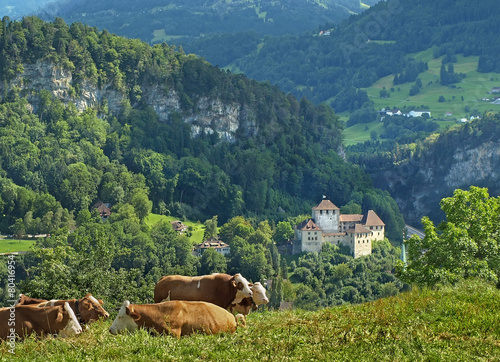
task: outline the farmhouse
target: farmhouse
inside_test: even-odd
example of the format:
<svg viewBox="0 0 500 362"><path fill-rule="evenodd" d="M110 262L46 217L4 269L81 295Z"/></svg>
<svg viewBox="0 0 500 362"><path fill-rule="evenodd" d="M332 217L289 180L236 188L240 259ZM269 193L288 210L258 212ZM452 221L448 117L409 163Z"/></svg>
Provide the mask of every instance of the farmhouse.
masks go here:
<svg viewBox="0 0 500 362"><path fill-rule="evenodd" d="M295 227L295 234L293 244L293 254L304 252L320 252L323 244L326 243L349 246L351 254L356 258L362 256L371 254L373 240L383 240L385 236L385 225L374 211L370 209L365 215L357 214L350 214L340 215L340 209L329 200L323 199L320 204L312 208L312 218L306 220Z"/></svg>
<svg viewBox="0 0 500 362"><path fill-rule="evenodd" d="M93 205L92 209L94 209L98 210L98 212L102 220L102 221L106 221L109 216L110 216L111 212L111 206L109 203L105 203L101 201L98 201L97 203Z"/></svg>
<svg viewBox="0 0 500 362"><path fill-rule="evenodd" d="M230 246L222 241L218 240L211 239L203 242L195 246L194 250L194 254L199 257L202 256L203 252L210 248L214 249L219 253L225 256L229 254L230 252Z"/></svg>

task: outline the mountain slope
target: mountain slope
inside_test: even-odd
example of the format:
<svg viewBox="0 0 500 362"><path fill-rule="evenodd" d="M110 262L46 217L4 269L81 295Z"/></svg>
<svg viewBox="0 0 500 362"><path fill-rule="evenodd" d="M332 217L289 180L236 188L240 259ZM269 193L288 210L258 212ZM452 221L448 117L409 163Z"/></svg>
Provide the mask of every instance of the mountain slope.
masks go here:
<svg viewBox="0 0 500 362"><path fill-rule="evenodd" d="M92 0L84 2L76 0L51 4L38 14L50 21L55 16L63 17L67 23L82 22L129 38L139 38L150 43L166 41L176 37L197 37L215 33L235 33L249 31L254 31L262 35L267 34L277 35L290 33L297 34L327 22L336 23L352 14L364 10L359 0L298 0L283 2L248 0L223 1L219 0L185 2L177 0L151 0L139 2L130 0L115 1L109 0L100 1Z"/></svg>
<svg viewBox="0 0 500 362"><path fill-rule="evenodd" d="M399 241L404 223L395 203L387 194L372 188L369 178L358 168L345 162L339 154L342 146L342 125L330 107L314 105L305 99L299 101L267 83L259 83L243 76L223 71L192 55L186 55L165 44L150 46L138 40L130 40L80 24L67 25L60 18L49 24L31 16L18 23L4 19L0 43L0 72L4 119L0 146L1 174L27 189L52 195L67 209L77 214L100 199L114 204L137 199L135 188L141 190L151 199L155 210L202 220L218 215L221 222L242 213L258 218L280 220L306 212L325 194L341 206L353 200L366 209L375 209L387 224L388 235ZM31 204L16 208L14 200L2 222L7 226L24 217ZM142 176L120 176L121 172Z"/></svg>

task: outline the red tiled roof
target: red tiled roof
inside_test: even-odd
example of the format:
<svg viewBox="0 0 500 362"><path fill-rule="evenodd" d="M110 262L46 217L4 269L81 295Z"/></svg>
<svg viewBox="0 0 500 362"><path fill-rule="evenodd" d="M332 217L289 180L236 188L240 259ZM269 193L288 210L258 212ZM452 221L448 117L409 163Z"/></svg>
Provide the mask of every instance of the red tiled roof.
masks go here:
<svg viewBox="0 0 500 362"><path fill-rule="evenodd" d="M337 210L340 209L329 200L322 200L318 205L312 208L314 210Z"/></svg>
<svg viewBox="0 0 500 362"><path fill-rule="evenodd" d="M361 214L341 214L339 219L341 223L342 222L361 222L363 215Z"/></svg>
<svg viewBox="0 0 500 362"><path fill-rule="evenodd" d="M316 225L312 219L307 219L309 220L306 220L297 226L297 229L302 230L313 230L318 231L322 229Z"/></svg>
<svg viewBox="0 0 500 362"><path fill-rule="evenodd" d="M385 224L378 216L373 210L369 210L364 216L361 222L366 226L385 226Z"/></svg>

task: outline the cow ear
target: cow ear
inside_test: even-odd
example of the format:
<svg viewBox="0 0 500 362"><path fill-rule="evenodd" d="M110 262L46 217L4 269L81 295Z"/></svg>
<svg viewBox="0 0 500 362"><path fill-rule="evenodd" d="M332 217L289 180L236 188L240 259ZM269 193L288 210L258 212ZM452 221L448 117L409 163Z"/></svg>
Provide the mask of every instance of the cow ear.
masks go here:
<svg viewBox="0 0 500 362"><path fill-rule="evenodd" d="M62 321L64 317L63 312L59 310L56 318L56 322L62 322Z"/></svg>
<svg viewBox="0 0 500 362"><path fill-rule="evenodd" d="M140 318L138 313L134 312L131 308L127 307L126 308L126 314L130 316L134 321L136 321Z"/></svg>
<svg viewBox="0 0 500 362"><path fill-rule="evenodd" d="M237 287L238 285L234 277L230 279L230 281L233 287Z"/></svg>
<svg viewBox="0 0 500 362"><path fill-rule="evenodd" d="M105 304L104 303L102 299L98 299L99 304L101 305Z"/></svg>

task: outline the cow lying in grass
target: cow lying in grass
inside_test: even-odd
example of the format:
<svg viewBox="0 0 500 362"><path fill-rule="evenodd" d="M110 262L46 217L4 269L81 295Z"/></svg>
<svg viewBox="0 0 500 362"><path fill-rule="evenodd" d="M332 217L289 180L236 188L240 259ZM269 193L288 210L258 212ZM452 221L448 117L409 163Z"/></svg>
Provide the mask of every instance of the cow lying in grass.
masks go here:
<svg viewBox="0 0 500 362"><path fill-rule="evenodd" d="M49 300L30 298L21 293L17 305L37 305L38 307L42 307L58 305L63 305L67 302L73 310L80 323L87 323L98 320L100 318L108 319L109 314L102 306L103 302L102 300L98 300L89 293L80 299L60 300Z"/></svg>
<svg viewBox="0 0 500 362"><path fill-rule="evenodd" d="M50 334L57 334L62 337L66 337L81 333L82 329L72 309L67 302L62 305L42 307L39 308L35 305L22 305L4 308L0 308L0 339L8 340L10 341L16 338L16 334L22 338L28 336L34 332L39 336Z"/></svg>
<svg viewBox="0 0 500 362"><path fill-rule="evenodd" d="M170 334L176 337L198 333L214 334L227 332L234 333L237 327L237 319L244 317L235 316L224 309L211 303L190 301L169 301L153 304L137 305L125 300L116 318L109 329L111 334L116 334L125 331L135 331L142 328L161 334Z"/></svg>

